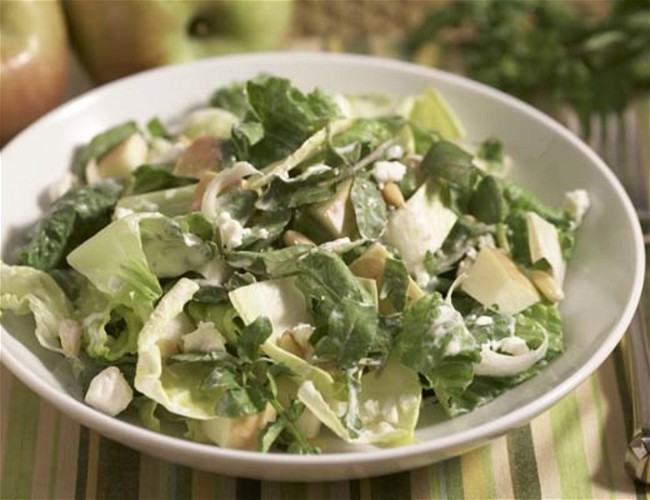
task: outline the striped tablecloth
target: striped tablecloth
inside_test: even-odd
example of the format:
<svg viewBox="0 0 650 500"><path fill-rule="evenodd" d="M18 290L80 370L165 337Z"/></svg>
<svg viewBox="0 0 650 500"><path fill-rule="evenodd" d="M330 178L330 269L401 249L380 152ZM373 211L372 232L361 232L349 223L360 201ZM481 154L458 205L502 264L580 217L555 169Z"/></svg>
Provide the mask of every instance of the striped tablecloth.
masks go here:
<svg viewBox="0 0 650 500"><path fill-rule="evenodd" d="M629 395L625 384L620 353L614 352L596 373L556 405L530 423L476 450L459 457L408 472L368 479L325 483L283 483L236 478L194 470L143 454L108 439L76 423L39 398L2 366L0 374L0 499L82 498L149 499L176 498L257 500L262 499L438 499L527 498L570 499L595 498L650 499L650 489L632 482L624 471L623 460L631 424ZM321 40L305 39L293 44L300 49L350 50L335 39ZM388 46L379 40L364 40L353 50L386 54ZM88 88L88 82L75 73L71 88L71 96Z"/></svg>

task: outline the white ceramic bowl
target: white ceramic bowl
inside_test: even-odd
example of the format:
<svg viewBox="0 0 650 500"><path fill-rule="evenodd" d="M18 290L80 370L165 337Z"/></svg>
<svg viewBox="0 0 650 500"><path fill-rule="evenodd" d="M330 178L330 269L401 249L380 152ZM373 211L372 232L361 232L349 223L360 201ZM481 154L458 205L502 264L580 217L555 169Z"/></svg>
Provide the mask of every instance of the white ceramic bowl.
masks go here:
<svg viewBox="0 0 650 500"><path fill-rule="evenodd" d="M644 271L644 250L639 226L629 198L605 164L585 145L560 125L531 107L486 86L444 72L395 61L347 55L281 53L220 58L154 70L104 86L61 106L22 133L2 151L2 255L10 263L18 234L37 219L42 210L38 201L69 167L73 149L107 127L133 118L144 124L154 114L171 121L190 107L207 101L214 88L264 72L287 77L306 90L317 86L328 92L381 93L396 97L417 93L432 84L444 94L467 128L470 141L495 136L502 139L515 161L514 178L535 191L545 202L560 203L565 190L586 188L593 203L579 234L575 255L566 280L566 299L562 304L566 334L566 352L539 375L470 414L438 424L421 424L417 432L420 444L395 449L354 451L311 456L295 456L226 450L156 433L96 411L80 401L79 389L60 357L45 351L33 339L33 322L5 317L1 334L2 360L19 379L70 417L113 439L144 452L193 467L233 475L279 480L331 480L388 473L417 467L464 452L529 421L571 391L603 362L624 334L640 295Z"/></svg>

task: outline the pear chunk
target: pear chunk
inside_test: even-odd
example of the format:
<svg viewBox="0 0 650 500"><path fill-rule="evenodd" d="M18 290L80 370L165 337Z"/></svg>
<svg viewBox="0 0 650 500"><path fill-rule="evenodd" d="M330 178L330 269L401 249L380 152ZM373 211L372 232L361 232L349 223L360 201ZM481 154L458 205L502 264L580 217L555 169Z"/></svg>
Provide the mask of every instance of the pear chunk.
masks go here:
<svg viewBox="0 0 650 500"><path fill-rule="evenodd" d="M311 215L335 238L339 238L352 235L356 224L352 205L350 199L350 193L353 179L349 179L340 183L333 198L324 202L316 204L310 211Z"/></svg>
<svg viewBox="0 0 650 500"><path fill-rule="evenodd" d="M554 225L550 223L532 211L526 214L526 222L531 262L535 263L543 259L551 266L552 274L557 289L562 290L566 267L566 264L562 256L562 252L557 229Z"/></svg>
<svg viewBox="0 0 650 500"><path fill-rule="evenodd" d="M476 259L469 269L466 276L460 284L461 289L486 307L497 306L502 313L513 315L527 308L540 300L540 296L531 282L506 255L496 248L485 247L480 250Z"/></svg>
<svg viewBox="0 0 650 500"><path fill-rule="evenodd" d="M123 179L127 177L135 169L146 162L148 154L148 146L146 141L140 133L135 133L116 146L100 159L89 162L86 168L86 176L90 184L106 179L111 178Z"/></svg>

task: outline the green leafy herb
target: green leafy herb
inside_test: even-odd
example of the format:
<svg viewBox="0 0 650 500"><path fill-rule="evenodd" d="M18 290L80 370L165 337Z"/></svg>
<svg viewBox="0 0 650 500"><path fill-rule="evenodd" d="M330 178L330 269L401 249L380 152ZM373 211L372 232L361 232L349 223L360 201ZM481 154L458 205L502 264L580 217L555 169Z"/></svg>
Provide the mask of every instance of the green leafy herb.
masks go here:
<svg viewBox="0 0 650 500"><path fill-rule="evenodd" d="M479 349L474 338L465 327L462 316L448 303L443 300L440 294L435 292L419 299L405 311L402 326L402 332L396 340L396 352L403 364L416 370L426 377L433 388L440 402L446 410L453 406L454 400L462 394L474 378L473 363L480 361Z"/></svg>
<svg viewBox="0 0 650 500"><path fill-rule="evenodd" d="M254 130L253 125L247 125L246 134L234 134L233 139L238 147L239 159L249 161L259 168L286 157L295 150L310 136L321 129L339 113L338 107L330 98L318 89L306 95L290 84L289 80L267 76L262 76L246 82L246 92L252 113L259 125ZM263 127L263 136L259 138L259 126Z"/></svg>
<svg viewBox="0 0 650 500"><path fill-rule="evenodd" d="M26 265L43 270L49 270L65 266L65 258L72 250L110 223L113 210L122 193L122 186L118 183L111 180L91 186L85 186L68 193L54 203L43 217L31 231L29 242L21 248L18 259L20 264Z"/></svg>
<svg viewBox="0 0 650 500"><path fill-rule="evenodd" d="M152 137L165 138L170 137L170 135L166 128L163 124L158 117L153 117L147 124L147 129Z"/></svg>
<svg viewBox="0 0 650 500"><path fill-rule="evenodd" d="M142 165L135 170L131 175L128 190L128 195L134 195L194 184L198 181L196 179L177 176L172 173L170 167L159 165Z"/></svg>
<svg viewBox="0 0 650 500"><path fill-rule="evenodd" d="M246 93L246 86L240 83L236 83L229 86L218 89L213 95L210 101L212 106L224 109L232 113L243 120L250 111L250 108Z"/></svg>
<svg viewBox="0 0 650 500"><path fill-rule="evenodd" d="M404 263L400 260L392 258L387 258L385 262L382 285L379 295L379 299L389 299L395 310L399 312L403 311L406 304L407 292L410 282L410 277Z"/></svg>
<svg viewBox="0 0 650 500"><path fill-rule="evenodd" d="M359 175L354 179L350 193L350 197L355 215L357 227L360 235L364 238L369 239L378 239L383 233L386 227L388 218L387 209L381 193L375 183L365 176Z"/></svg>

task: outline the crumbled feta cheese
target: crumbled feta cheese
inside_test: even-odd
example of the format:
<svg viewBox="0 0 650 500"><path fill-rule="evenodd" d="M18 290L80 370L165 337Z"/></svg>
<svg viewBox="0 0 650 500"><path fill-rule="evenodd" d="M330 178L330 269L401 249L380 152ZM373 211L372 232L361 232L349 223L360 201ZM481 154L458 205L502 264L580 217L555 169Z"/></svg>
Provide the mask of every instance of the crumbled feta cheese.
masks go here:
<svg viewBox="0 0 650 500"><path fill-rule="evenodd" d="M224 211L219 214L217 218L217 224L219 228L222 245L227 248L235 248L241 245L244 237L251 231L246 228L244 228L240 222L232 218L229 212Z"/></svg>
<svg viewBox="0 0 650 500"><path fill-rule="evenodd" d="M503 338L500 342L499 350L512 355L515 356L526 354L530 351L526 343L522 338L514 336Z"/></svg>
<svg viewBox="0 0 650 500"><path fill-rule="evenodd" d="M492 317L488 316L481 316L477 318L476 317L475 324L478 326L488 326L493 324L494 322Z"/></svg>
<svg viewBox="0 0 650 500"><path fill-rule="evenodd" d="M268 238L270 234L268 230L264 228L263 228L259 230L258 234L259 238L263 239L267 239Z"/></svg>
<svg viewBox="0 0 650 500"><path fill-rule="evenodd" d="M386 155L387 159L392 160L396 160L402 158L404 154L404 150L403 149L400 145L397 144L392 146L386 151Z"/></svg>
<svg viewBox="0 0 650 500"><path fill-rule="evenodd" d="M454 356L460 353L461 347L459 342L455 339L451 339L446 346L444 355L447 356Z"/></svg>
<svg viewBox="0 0 650 500"><path fill-rule="evenodd" d="M428 272L422 269L423 270L418 270L415 274L415 278L417 285L421 288L425 288L429 285L431 278L431 277Z"/></svg>
<svg viewBox="0 0 650 500"><path fill-rule="evenodd" d="M381 189L388 182L399 182L405 175L407 168L404 164L398 161L378 161L374 163L372 174Z"/></svg>
<svg viewBox="0 0 650 500"><path fill-rule="evenodd" d="M90 383L89 387L84 399L86 403L98 410L112 416L116 415L123 411L130 403L133 397L133 391L124 377L121 371L115 366L110 366L94 377Z"/></svg>
<svg viewBox="0 0 650 500"><path fill-rule="evenodd" d="M587 191L581 189L570 191L565 194L564 205L567 211L568 211L575 217L577 225L580 225L585 214L590 206L590 199Z"/></svg>

